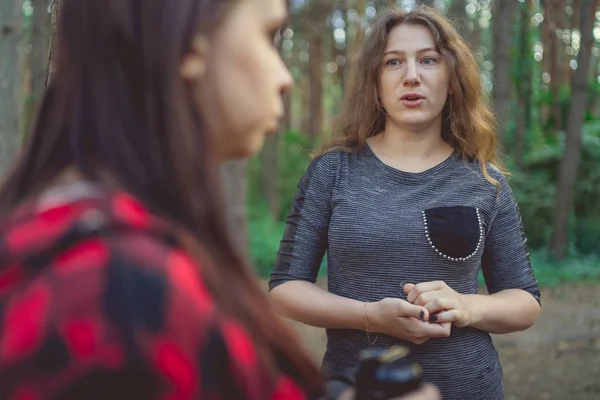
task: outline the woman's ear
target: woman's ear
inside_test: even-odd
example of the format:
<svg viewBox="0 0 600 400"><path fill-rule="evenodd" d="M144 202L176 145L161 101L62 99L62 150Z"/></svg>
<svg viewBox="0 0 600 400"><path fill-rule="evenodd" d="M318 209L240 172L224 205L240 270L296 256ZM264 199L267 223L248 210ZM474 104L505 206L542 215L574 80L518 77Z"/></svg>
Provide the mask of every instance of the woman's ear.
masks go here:
<svg viewBox="0 0 600 400"><path fill-rule="evenodd" d="M180 73L184 80L191 81L195 81L203 77L206 72L209 42L204 36L197 36L193 42L189 53L184 56L181 62L180 69Z"/></svg>

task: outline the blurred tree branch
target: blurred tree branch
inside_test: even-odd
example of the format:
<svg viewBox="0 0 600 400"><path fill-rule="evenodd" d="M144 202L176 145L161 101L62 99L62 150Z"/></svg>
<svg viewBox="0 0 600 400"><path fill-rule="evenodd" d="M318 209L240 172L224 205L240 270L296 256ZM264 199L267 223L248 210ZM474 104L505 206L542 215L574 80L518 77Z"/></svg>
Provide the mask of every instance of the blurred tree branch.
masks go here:
<svg viewBox="0 0 600 400"><path fill-rule="evenodd" d="M52 77L53 69L53 65L55 54L55 45L57 34L57 18L59 13L60 5L60 0L51 0L51 12L52 16L51 21L52 31L48 54L48 63L45 82L46 86L50 83Z"/></svg>

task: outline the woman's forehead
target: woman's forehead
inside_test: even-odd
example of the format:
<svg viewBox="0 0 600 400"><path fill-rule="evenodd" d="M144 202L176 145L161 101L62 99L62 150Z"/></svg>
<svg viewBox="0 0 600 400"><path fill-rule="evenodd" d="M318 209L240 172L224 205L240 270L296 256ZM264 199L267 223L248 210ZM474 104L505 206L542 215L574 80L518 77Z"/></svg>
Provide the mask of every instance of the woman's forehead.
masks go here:
<svg viewBox="0 0 600 400"><path fill-rule="evenodd" d="M433 49L434 51L436 47L434 38L429 29L421 25L411 24L400 24L392 29L389 34L386 48L386 52L421 52Z"/></svg>

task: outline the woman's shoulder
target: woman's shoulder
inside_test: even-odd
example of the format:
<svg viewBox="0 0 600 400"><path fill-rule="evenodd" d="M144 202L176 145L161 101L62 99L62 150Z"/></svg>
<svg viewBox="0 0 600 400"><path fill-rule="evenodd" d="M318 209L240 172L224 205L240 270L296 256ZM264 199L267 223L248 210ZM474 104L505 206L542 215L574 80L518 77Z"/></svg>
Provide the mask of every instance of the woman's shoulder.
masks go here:
<svg viewBox="0 0 600 400"><path fill-rule="evenodd" d="M508 173L499 167L499 166L492 162L487 162L483 163L475 158L461 156L457 158L470 174L474 173L482 184L491 184L497 187L506 185L508 180ZM495 182L490 182L488 176L494 181Z"/></svg>
<svg viewBox="0 0 600 400"><path fill-rule="evenodd" d="M508 173L507 171L501 170L499 166L491 162L488 162L484 165L486 165L486 169L489 175L493 178L497 180L498 182L503 183L507 181Z"/></svg>
<svg viewBox="0 0 600 400"><path fill-rule="evenodd" d="M332 167L334 168L340 164L343 160L343 159L348 157L348 152L338 148L330 147L331 148L326 148L315 153L312 157L310 161L309 166L320 166L321 168L326 167L331 169Z"/></svg>
<svg viewBox="0 0 600 400"><path fill-rule="evenodd" d="M300 181L321 181L324 183L331 183L336 180L340 172L340 168L342 164L342 159L343 155L341 151L333 149L327 149L325 150L319 151L312 154L306 166L304 174Z"/></svg>
<svg viewBox="0 0 600 400"><path fill-rule="evenodd" d="M360 163L357 163L358 160L366 156L364 147L360 148L329 147L314 154L309 163L308 168L310 170L328 171L334 175L339 175L348 174L350 170L357 167Z"/></svg>

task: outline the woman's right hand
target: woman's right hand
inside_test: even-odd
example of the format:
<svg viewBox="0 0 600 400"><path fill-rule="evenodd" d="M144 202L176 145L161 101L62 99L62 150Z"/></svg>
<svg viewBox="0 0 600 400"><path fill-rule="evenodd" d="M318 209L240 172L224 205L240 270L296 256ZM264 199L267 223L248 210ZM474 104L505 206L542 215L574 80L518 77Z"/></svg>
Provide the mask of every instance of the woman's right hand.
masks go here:
<svg viewBox="0 0 600 400"><path fill-rule="evenodd" d="M385 298L379 301L371 303L367 303L366 310L368 321L368 328L370 333L382 333L417 344L422 344L431 338L447 337L450 335L451 323L433 323L427 322L429 318L429 313L424 307L412 304L401 299L395 298Z"/></svg>

